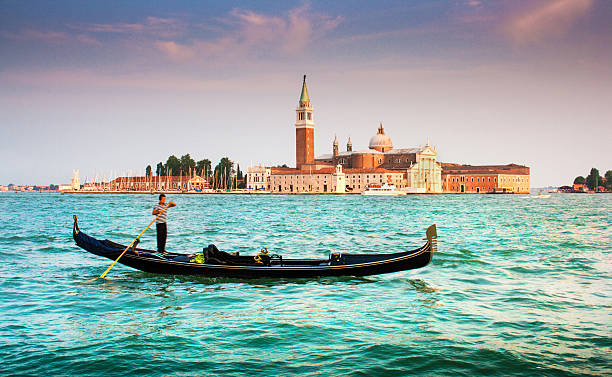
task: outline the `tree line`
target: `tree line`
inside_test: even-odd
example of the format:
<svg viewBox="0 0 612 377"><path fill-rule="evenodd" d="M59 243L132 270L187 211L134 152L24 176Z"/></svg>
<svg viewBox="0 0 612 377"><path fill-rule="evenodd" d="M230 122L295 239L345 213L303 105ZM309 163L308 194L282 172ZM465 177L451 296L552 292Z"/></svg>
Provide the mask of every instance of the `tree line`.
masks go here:
<svg viewBox="0 0 612 377"><path fill-rule="evenodd" d="M238 163L234 169L234 162L226 157L221 158L218 164L213 168L210 160L205 158L196 162L188 153L179 158L174 155L169 156L165 164L162 162L157 163L154 175L159 176L183 176L196 175L207 178L212 184L214 188L229 188L234 187L241 188L245 188L244 175ZM149 177L153 176L152 166L147 164L146 171L146 176Z"/></svg>
<svg viewBox="0 0 612 377"><path fill-rule="evenodd" d="M574 179L574 184L585 184L590 190L594 190L595 188L600 186L604 187L608 191L612 190L612 170L606 171L604 177L600 176L599 170L595 168L592 168L589 174L586 178L582 176L579 176Z"/></svg>

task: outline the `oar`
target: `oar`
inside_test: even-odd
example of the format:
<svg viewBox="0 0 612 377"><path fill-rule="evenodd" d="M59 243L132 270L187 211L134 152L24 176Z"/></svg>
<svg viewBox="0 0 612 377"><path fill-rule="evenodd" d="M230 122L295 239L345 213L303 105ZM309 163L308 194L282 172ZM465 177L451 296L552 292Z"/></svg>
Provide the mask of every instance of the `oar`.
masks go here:
<svg viewBox="0 0 612 377"><path fill-rule="evenodd" d="M146 231L165 210L169 208L170 204L169 202L157 215L143 231L131 242L119 256L108 268L99 278L104 278L107 274L112 268L126 252Z"/></svg>

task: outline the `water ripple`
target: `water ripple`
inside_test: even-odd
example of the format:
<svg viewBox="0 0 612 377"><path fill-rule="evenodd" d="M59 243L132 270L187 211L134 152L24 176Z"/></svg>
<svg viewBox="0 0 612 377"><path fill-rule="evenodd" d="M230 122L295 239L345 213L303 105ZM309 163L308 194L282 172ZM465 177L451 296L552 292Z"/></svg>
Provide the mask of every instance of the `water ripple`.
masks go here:
<svg viewBox="0 0 612 377"><path fill-rule="evenodd" d="M352 196L172 196L179 206L170 212L168 250L198 250L212 242L223 250L250 253L266 245L273 252L287 256L326 257L329 252L380 252L405 250L420 245L427 225L437 223L440 249L430 266L419 270L365 278L347 277L311 279L263 279L251 280L154 275L117 265L106 279L95 279L110 263L76 248L71 238L72 213L78 215L82 229L97 237L127 243L151 220L152 195L69 195L0 193L0 262L0 374L169 375L339 375L360 376L383 375L609 375L612 368L612 338L610 334L611 292L612 197L608 195L554 195L546 200L530 200L515 196L411 196L393 199ZM144 234L141 246L155 248L155 231Z"/></svg>

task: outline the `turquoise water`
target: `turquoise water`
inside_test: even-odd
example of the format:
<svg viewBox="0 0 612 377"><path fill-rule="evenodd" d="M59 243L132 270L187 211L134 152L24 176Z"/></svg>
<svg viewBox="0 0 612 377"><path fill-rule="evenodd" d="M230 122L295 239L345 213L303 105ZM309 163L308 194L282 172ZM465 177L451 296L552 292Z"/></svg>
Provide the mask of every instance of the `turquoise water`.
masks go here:
<svg viewBox="0 0 612 377"><path fill-rule="evenodd" d="M612 195L553 195L549 200L519 196L413 196L397 198L369 198L357 196L170 196L179 206L170 210L168 250L195 251L213 242L222 250L249 253L266 245L271 252L289 256L327 257L329 252L377 252L405 250L422 245L426 226L437 223L440 247L431 264L423 269L365 278L346 277L305 280L234 280L154 275L116 265L105 279L86 282L102 273L111 262L78 249L71 238L72 213L78 215L81 229L92 236L127 243L148 224L156 197L148 195L64 195L28 193L0 195L0 374L59 375L353 375L610 375L612 370ZM143 238L142 246L155 248L155 231L150 229Z"/></svg>

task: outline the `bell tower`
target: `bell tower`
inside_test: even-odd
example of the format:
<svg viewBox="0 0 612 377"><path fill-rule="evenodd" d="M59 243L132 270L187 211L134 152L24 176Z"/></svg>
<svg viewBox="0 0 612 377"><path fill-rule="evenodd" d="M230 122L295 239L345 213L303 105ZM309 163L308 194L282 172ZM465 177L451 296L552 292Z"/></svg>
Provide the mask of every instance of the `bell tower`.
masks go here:
<svg viewBox="0 0 612 377"><path fill-rule="evenodd" d="M338 141L336 135L333 142L332 150L333 148L333 156L337 156L339 151Z"/></svg>
<svg viewBox="0 0 612 377"><path fill-rule="evenodd" d="M303 84L301 94L296 112L296 121L295 125L296 129L296 168L301 169L303 165L314 163L314 132L313 109L310 103L306 85L306 75L303 76Z"/></svg>

